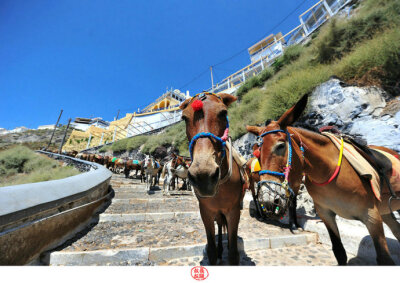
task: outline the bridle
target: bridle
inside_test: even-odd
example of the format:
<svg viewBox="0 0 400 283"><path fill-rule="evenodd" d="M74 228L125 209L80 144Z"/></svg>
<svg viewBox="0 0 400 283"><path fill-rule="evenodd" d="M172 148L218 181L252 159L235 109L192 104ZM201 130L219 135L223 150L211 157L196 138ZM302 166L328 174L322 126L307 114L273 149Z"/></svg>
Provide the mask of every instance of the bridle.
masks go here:
<svg viewBox="0 0 400 283"><path fill-rule="evenodd" d="M221 166L223 160L226 155L226 142L229 141L230 148L228 149L229 155L229 159L228 164L229 168L227 173L223 178L219 180L219 184L225 183L232 175L232 161L233 163L232 154L232 145L231 140L229 136L229 121L228 116L226 116L227 124L226 128L222 137L219 137L214 134L210 132L201 132L195 135L191 140L189 144L189 151L192 162L193 160L193 152L195 143L198 139L205 138L213 139L218 142L221 146L222 150L222 154L221 163L218 165ZM189 101L188 106L196 98L201 101L207 100L207 95L214 96L218 98L218 99L222 101L222 98L218 95L214 93L207 92L203 92L196 95Z"/></svg>
<svg viewBox="0 0 400 283"><path fill-rule="evenodd" d="M287 161L286 165L284 169L284 173L275 171L265 170L261 170L258 172L260 176L265 174L278 176L280 177L284 177L284 181L281 183L276 182L271 180L263 180L258 182L257 186L260 187L264 184L272 183L281 186L286 190L287 196L294 196L294 191L290 188L289 183L289 176L291 168L292 160L292 143L289 132L284 130L278 129L279 130L275 130L269 131L264 133L259 136L260 141L258 144L260 149L262 147L263 141L263 137L269 134L271 134L281 132L286 134L287 135L288 147L288 154Z"/></svg>

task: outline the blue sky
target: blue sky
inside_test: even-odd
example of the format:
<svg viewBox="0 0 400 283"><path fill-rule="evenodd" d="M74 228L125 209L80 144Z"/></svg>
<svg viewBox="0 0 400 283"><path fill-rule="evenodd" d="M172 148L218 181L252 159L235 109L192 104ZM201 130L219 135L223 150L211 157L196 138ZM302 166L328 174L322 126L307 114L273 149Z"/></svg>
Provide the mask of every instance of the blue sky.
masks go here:
<svg viewBox="0 0 400 283"><path fill-rule="evenodd" d="M145 0L141 1L93 0L48 1L44 0L0 0L0 127L11 129L20 126L35 128L39 125L55 123L61 108L64 112L60 122L65 124L69 117L101 117L111 121L120 108L120 117L150 103L168 88L179 88L183 91L189 90L192 95L210 87L210 73L205 71L211 66L223 61L268 35L270 30L304 1L286 0L248 0L244 1L232 0ZM246 50L227 62L214 67L214 81L218 81L251 62ZM295 13L272 31L285 33L299 24L298 15L312 5L317 0L306 0ZM204 73L196 81L190 82L201 73Z"/></svg>

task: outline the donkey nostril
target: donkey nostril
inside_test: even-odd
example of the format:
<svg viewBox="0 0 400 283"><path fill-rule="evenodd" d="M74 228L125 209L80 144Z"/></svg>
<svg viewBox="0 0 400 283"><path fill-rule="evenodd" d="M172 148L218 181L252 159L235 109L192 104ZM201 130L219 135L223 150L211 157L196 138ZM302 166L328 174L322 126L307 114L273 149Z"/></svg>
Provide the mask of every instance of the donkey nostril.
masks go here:
<svg viewBox="0 0 400 283"><path fill-rule="evenodd" d="M191 174L189 170L188 171L188 176L189 180L191 183L195 183L195 179L193 175Z"/></svg>
<svg viewBox="0 0 400 283"><path fill-rule="evenodd" d="M215 171L211 176L212 179L215 180L219 178L219 171L220 173L219 169L220 170L218 166Z"/></svg>

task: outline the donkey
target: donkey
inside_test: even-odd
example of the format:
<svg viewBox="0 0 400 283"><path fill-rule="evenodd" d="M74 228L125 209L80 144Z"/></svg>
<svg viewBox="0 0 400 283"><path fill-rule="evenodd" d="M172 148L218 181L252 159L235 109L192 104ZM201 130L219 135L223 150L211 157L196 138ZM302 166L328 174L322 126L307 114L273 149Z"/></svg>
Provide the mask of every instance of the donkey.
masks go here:
<svg viewBox="0 0 400 283"><path fill-rule="evenodd" d="M128 178L131 170L136 170L135 176L138 177L138 172L140 172L141 183L142 181L143 183L144 173L144 168L143 170L144 162L142 161L134 160L130 160L130 159L126 161L124 171L125 177Z"/></svg>
<svg viewBox="0 0 400 283"><path fill-rule="evenodd" d="M175 189L175 178L178 182L178 178L182 179L184 183L183 186L186 186L189 190L187 182L188 172L188 167L186 163L184 158L181 156L179 156L172 154L173 159L166 163L163 167L161 177L164 181L163 182L163 194L165 195L169 195L169 194L171 183L173 183ZM193 194L194 196L194 193L192 189Z"/></svg>
<svg viewBox="0 0 400 283"><path fill-rule="evenodd" d="M158 172L160 171L160 166L158 165L157 167L157 162L151 157L147 157L144 162L144 169L146 177L146 187L147 191L150 191L151 187L156 185Z"/></svg>
<svg viewBox="0 0 400 283"><path fill-rule="evenodd" d="M336 214L347 219L358 220L365 224L373 240L377 256L377 263L381 265L393 265L394 263L390 255L384 233L382 221L386 223L400 242L400 224L391 217L388 204L388 200L390 196L387 184L382 187L381 202L374 194L369 181L361 177L344 157L341 165L336 163L338 159L338 149L329 138L324 135L299 128L290 127L300 116L307 104L308 95L304 95L293 107L288 110L276 121L272 121L265 127L247 126L248 131L260 137L261 143L259 150L260 154L259 158L261 166L260 177L260 185L263 190L279 190L279 187L285 184L297 194L304 174L306 188L313 200L317 212L327 228L332 244L332 249L339 265L347 265L347 256L340 238L339 231L335 218ZM393 185L394 191L400 191L400 178L398 173L392 176L392 172L387 172L387 177ZM392 201L391 207L395 210L400 209L400 200L397 198ZM390 159L394 168L400 166L400 161L394 157ZM390 149L383 148L387 153L394 153Z"/></svg>
<svg viewBox="0 0 400 283"><path fill-rule="evenodd" d="M242 168L232 158L232 148L226 147L229 131L228 113L226 108L238 98L227 94L202 93L183 102L180 107L182 111L182 118L185 122L192 162L188 171L188 179L193 187L199 203L200 212L207 236L207 253L210 265L216 265L218 258L222 258L222 226L227 227L228 237L228 255L229 265L239 265L239 254L237 244L237 236L240 217L240 204L244 197L242 175ZM215 231L214 220L218 225L218 250L215 241Z"/></svg>

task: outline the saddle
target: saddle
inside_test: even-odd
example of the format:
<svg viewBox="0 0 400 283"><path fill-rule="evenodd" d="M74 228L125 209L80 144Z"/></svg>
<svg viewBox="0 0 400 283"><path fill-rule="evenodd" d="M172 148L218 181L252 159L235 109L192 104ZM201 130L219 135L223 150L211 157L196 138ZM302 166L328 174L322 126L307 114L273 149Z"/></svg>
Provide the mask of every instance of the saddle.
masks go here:
<svg viewBox="0 0 400 283"><path fill-rule="evenodd" d="M350 156L344 152L346 158L357 172L363 177L365 177L370 180L372 188L378 200L380 200L380 197L384 183L384 181L387 185L391 194L395 196L387 174L391 174L392 170L392 162L384 154L377 150L368 147L366 141L362 139L343 134L335 127L331 126L320 128L321 133L329 137L336 146L336 144L332 136L341 136L346 144L351 146L360 156L363 159L371 166L374 172L367 174L364 172L369 170L363 165L361 160L357 161L354 155ZM351 154L351 148L347 145L347 151ZM361 170L360 167L364 167Z"/></svg>

